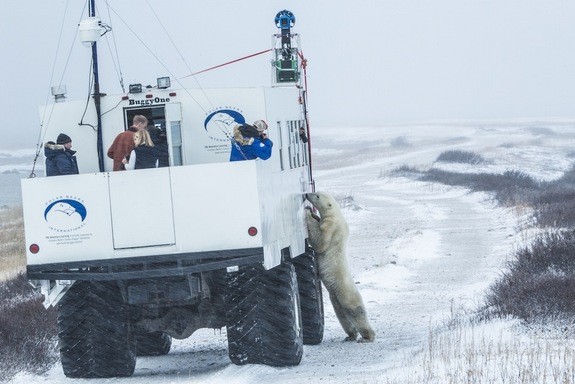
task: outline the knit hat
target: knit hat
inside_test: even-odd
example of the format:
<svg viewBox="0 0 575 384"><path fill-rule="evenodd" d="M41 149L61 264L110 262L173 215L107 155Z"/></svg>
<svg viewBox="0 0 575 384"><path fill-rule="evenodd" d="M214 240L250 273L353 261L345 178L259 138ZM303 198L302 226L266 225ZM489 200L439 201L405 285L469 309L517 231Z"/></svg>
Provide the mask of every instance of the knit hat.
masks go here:
<svg viewBox="0 0 575 384"><path fill-rule="evenodd" d="M255 126L257 130L261 133L268 129L268 127L267 123L263 120L257 120L253 125Z"/></svg>
<svg viewBox="0 0 575 384"><path fill-rule="evenodd" d="M58 135L57 140L57 144L65 144L71 142L72 140L69 136L63 133L62 133Z"/></svg>

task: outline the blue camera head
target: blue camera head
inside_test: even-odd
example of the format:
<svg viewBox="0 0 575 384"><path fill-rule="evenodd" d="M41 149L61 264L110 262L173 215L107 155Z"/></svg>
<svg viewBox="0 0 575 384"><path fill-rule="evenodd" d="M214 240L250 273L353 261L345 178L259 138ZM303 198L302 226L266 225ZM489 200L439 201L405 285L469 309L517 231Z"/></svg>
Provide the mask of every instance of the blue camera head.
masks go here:
<svg viewBox="0 0 575 384"><path fill-rule="evenodd" d="M281 10L275 17L275 23L277 27L283 30L288 30L295 25L295 18L294 14L290 11L286 10Z"/></svg>

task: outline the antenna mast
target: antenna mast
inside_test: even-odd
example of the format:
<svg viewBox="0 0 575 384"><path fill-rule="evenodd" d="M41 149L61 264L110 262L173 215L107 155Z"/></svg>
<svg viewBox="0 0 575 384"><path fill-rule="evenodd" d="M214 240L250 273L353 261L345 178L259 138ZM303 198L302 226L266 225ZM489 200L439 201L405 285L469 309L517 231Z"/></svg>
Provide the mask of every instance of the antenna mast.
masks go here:
<svg viewBox="0 0 575 384"><path fill-rule="evenodd" d="M101 97L99 83L97 48L97 43L95 40L92 44L92 62L94 81L94 100L97 118L97 148L99 169L102 173L104 170L104 165L103 148L102 135L101 102ZM89 12L91 18L95 18L95 0L89 0Z"/></svg>

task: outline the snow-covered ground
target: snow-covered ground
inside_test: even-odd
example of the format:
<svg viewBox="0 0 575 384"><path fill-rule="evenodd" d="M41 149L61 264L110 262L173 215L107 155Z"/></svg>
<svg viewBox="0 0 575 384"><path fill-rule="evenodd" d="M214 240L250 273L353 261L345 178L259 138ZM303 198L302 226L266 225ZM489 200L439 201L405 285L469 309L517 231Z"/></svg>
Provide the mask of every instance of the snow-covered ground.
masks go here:
<svg viewBox="0 0 575 384"><path fill-rule="evenodd" d="M314 173L317 189L334 194L343 205L343 211L350 226L348 255L354 277L366 304L370 321L377 334L375 343L343 343L344 334L325 293L326 322L324 341L317 346L306 346L301 364L295 367L279 368L258 365L234 366L228 360L225 330L200 330L187 340L175 340L171 352L163 357L138 358L134 377L96 380L73 380L94 383L319 383L356 383L425 382L415 374L424 369L422 354L412 354L431 345L429 334L467 309L472 310L482 303L485 291L496 278L516 249L529 241L534 230L529 228L526 212L498 207L488 194L470 192L465 189L417 181L392 175L391 171L403 164L424 169L433 166L460 172L486 172L501 173L507 170L519 170L541 180L550 180L560 177L572 164L575 122L555 122L547 123L527 122L405 126L382 128L314 128L312 132ZM503 321L465 332L468 336L497 341L511 339L516 325L514 321ZM485 164L476 166L434 163L440 153L451 149L477 152L487 159ZM20 374L12 382L19 384L30 382L54 383L69 382L57 365L43 377ZM502 372L493 382L507 382ZM437 375L434 382L450 382Z"/></svg>

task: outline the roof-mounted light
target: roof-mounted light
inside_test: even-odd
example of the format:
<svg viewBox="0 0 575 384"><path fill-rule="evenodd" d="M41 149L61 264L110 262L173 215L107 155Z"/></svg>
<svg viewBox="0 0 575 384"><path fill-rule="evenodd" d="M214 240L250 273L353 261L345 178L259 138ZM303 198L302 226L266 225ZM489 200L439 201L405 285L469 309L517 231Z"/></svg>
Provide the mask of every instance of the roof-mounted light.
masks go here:
<svg viewBox="0 0 575 384"><path fill-rule="evenodd" d="M171 85L170 77L159 77L161 78L157 78L157 87L160 89L165 89L170 87Z"/></svg>
<svg viewBox="0 0 575 384"><path fill-rule="evenodd" d="M130 84L129 87L129 93L141 93L142 91L142 84L140 83L138 84Z"/></svg>
<svg viewBox="0 0 575 384"><path fill-rule="evenodd" d="M55 102L64 102L66 97L67 89L65 85L60 85L58 86L52 86L51 89L52 96L54 96L55 100Z"/></svg>

